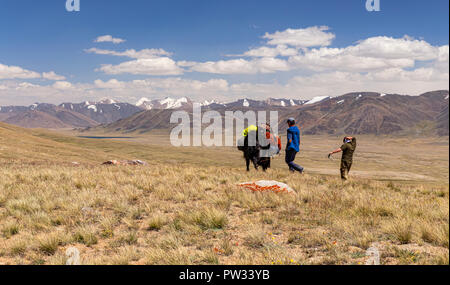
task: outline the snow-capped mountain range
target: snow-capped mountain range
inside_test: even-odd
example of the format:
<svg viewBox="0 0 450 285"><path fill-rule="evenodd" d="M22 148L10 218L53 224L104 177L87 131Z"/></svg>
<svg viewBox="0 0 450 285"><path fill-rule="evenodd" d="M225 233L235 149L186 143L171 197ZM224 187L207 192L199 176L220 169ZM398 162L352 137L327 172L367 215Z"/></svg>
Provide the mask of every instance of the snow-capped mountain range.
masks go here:
<svg viewBox="0 0 450 285"><path fill-rule="evenodd" d="M270 106L283 107L290 107L299 106L305 104L308 100L286 99L282 99L270 98L266 100L262 100L242 99L226 103L213 100L206 100L202 102L194 102L188 98L184 97L178 99L169 97L167 98L156 100L151 100L147 98L143 97L135 104L136 106L146 110L159 109L176 109L181 108L185 106L191 106L195 103L199 103L202 107L262 107ZM316 100L317 103L321 100Z"/></svg>
<svg viewBox="0 0 450 285"><path fill-rule="evenodd" d="M168 97L164 99L157 100L153 100L143 97L136 104L137 107L147 110L158 109L175 109L180 108L186 105L192 104L191 100L185 97L179 98L180 99L175 99Z"/></svg>
<svg viewBox="0 0 450 285"><path fill-rule="evenodd" d="M36 103L29 106L0 106L0 121L6 122L24 127L66 128L67 127L88 127L100 124L108 124L131 116L137 113L147 110L169 110L192 107L194 102L187 97L177 98L172 98L168 97L163 99L154 99L142 98L135 104L120 102L116 100L108 98L104 98L98 101L86 101L78 103L65 102L59 105L43 103ZM297 106L302 104L306 101L286 99L269 99L264 101L260 101L247 99L243 99L234 102L224 103L214 100L206 100L200 103L203 108L217 108L232 107L237 108L241 107L246 108L274 106L283 107Z"/></svg>
<svg viewBox="0 0 450 285"><path fill-rule="evenodd" d="M405 134L415 134L422 132L427 132L431 134L448 135L448 104L449 94L447 90L441 90L425 93L419 96L414 96L368 92L356 92L334 97L325 96L317 97L307 101L284 99L270 99L261 101L248 99L242 99L230 103L204 102L204 111L213 110L219 112L223 117L226 111L250 110L255 111L273 110L278 112L280 131L284 133L287 126L285 122L286 118L293 117L302 129L302 133L314 135L319 134L337 135L346 134L373 134L377 135L398 133ZM141 112L130 117L102 127L109 131L130 132L144 133L157 129L169 130L176 126L170 123L171 110L154 109L145 112ZM423 126L431 126L427 129L423 129Z"/></svg>
<svg viewBox="0 0 450 285"><path fill-rule="evenodd" d="M329 129L329 125L349 118L340 118L341 114L350 114L355 126L360 126L364 120L382 123L384 130L389 129L393 131L403 128L397 126L399 122L393 122L390 126L387 122L401 113L410 114L413 104L422 106L425 111L405 120L405 122L412 121L416 117L425 120L434 120L434 113L430 112L428 116L421 116L425 112L429 112L429 106L434 105L432 111L440 111L442 103L447 106L439 118L444 122L445 131L445 115L448 110L448 91L444 90L426 93L420 96L412 96L378 93L363 92L359 93L351 93L335 97L325 96L316 97L309 100L271 98L264 100L256 100L247 98L225 103L214 100L207 100L199 102L203 110L215 110L221 112L228 110L234 111L239 110L278 110L282 117L295 117L304 122L311 120L311 133L318 133ZM182 109L191 110L194 102L187 97L177 98L168 97L163 99L155 99L141 98L134 104L120 102L112 99L106 98L96 101L87 101L79 103L72 103L68 102L57 105L42 103L36 103L29 106L0 106L0 121L25 127L61 128L78 127L90 127L102 124L109 124L123 120L127 120L146 112L162 115L159 111ZM396 109L392 114L388 113L383 117L380 113ZM361 109L358 116L351 115L355 113L359 105ZM365 124L365 128L370 129L370 133L375 133L380 130L373 131ZM404 108L397 107L404 103ZM319 124L319 119L324 122ZM374 106L378 106L375 112ZM326 121L329 116L330 120Z"/></svg>
<svg viewBox="0 0 450 285"><path fill-rule="evenodd" d="M142 111L155 110L171 110L183 108L192 108L194 102L190 99L186 97L178 98L150 99L143 97L134 104L120 102L116 100L108 98L104 98L97 101L86 101L78 103L65 102L59 105L43 103L36 103L29 106L6 106L0 107L0 121L6 122L24 127L66 128L67 127L89 127L101 124L108 124L131 116ZM308 102L307 100L269 98L271 99L263 100L242 99L226 103L215 100L205 100L202 102L197 102L205 109L216 109L231 108L235 109L246 108L250 108L260 109L269 107L278 108L292 108L300 106ZM313 99L314 102L319 102L319 99ZM47 122L44 124L40 122Z"/></svg>

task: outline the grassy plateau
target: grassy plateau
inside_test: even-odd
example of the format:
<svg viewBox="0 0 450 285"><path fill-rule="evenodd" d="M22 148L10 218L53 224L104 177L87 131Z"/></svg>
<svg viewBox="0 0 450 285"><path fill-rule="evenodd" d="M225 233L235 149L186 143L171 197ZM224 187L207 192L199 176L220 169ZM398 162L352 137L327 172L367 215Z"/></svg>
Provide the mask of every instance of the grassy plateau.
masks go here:
<svg viewBox="0 0 450 285"><path fill-rule="evenodd" d="M304 175L288 173L282 156L275 158L269 172L246 171L242 155L236 148L175 148L170 145L167 134L157 133L124 139L81 139L75 133L23 129L0 123L0 264L66 264L66 248L77 247L81 253L81 264L142 264L146 265L173 264L271 264L298 265L321 264L365 264L367 247L375 246L381 251L381 264L449 264L449 137L437 138L359 136L350 182L342 183L339 177L339 155L333 161L326 158L328 152L340 146L341 137L305 136L302 141L302 150L296 161L307 169ZM236 184L261 179L281 181L296 190L295 194L256 193L240 188ZM147 166L106 166L100 164L111 159L139 159L148 162Z"/></svg>

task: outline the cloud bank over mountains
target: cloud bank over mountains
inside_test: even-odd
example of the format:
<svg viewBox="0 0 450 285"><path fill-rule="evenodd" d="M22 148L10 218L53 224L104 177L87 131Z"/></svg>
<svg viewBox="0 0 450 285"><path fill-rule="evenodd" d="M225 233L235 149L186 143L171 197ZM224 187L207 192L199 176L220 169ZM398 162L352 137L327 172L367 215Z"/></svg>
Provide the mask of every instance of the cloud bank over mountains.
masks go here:
<svg viewBox="0 0 450 285"><path fill-rule="evenodd" d="M398 38L379 36L361 39L346 47L333 47L333 42L337 37L328 26L314 26L300 29L288 29L265 34L261 36L263 43L259 46L249 48L236 55L229 54L220 59L201 62L178 58L171 52L158 47L150 47L142 50L128 49L104 49L93 47L84 49L84 53L99 56L106 61L96 68L97 73L108 80L93 78L92 82L80 83L69 82L64 76L57 74L53 71L45 72L32 71L18 66L9 66L0 63L0 105L14 101L36 101L57 102L81 99L81 100L107 97L132 103L139 97L158 98L166 96L189 96L194 99L217 99L226 101L245 97L258 99L272 97L307 99L323 95L337 95L354 91L371 91L417 95L427 91L448 88L449 80L449 45L434 46L423 39L416 39L409 36ZM120 44L126 40L107 36L100 36L94 42ZM273 80L265 82L253 80L239 80L240 77L249 78L260 75L272 76ZM120 58L123 62L108 63L108 58ZM277 79L281 73L285 79L281 83Z"/></svg>

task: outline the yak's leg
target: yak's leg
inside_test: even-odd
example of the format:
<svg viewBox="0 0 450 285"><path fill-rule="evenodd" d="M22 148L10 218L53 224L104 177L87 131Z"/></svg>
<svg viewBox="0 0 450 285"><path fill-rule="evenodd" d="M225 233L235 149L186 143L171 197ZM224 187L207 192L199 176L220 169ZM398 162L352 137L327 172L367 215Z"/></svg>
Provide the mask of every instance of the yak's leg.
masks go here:
<svg viewBox="0 0 450 285"><path fill-rule="evenodd" d="M250 171L250 159L246 157L245 160L246 158L246 167L247 171Z"/></svg>
<svg viewBox="0 0 450 285"><path fill-rule="evenodd" d="M262 170L266 171L269 167L270 169L270 158L269 160L265 160L264 163L264 169Z"/></svg>
<svg viewBox="0 0 450 285"><path fill-rule="evenodd" d="M264 160L263 165L263 171L266 172L266 171L269 167L270 163L270 161Z"/></svg>
<svg viewBox="0 0 450 285"><path fill-rule="evenodd" d="M260 160L256 157L252 157L252 161L256 170L258 170L258 160Z"/></svg>

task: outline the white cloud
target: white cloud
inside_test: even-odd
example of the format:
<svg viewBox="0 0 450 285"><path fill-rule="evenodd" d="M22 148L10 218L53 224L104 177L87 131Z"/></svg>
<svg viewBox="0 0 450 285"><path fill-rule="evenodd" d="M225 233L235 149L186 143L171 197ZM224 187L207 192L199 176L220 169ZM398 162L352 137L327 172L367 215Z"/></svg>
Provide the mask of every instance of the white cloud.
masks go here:
<svg viewBox="0 0 450 285"><path fill-rule="evenodd" d="M98 69L108 74L114 75L128 73L128 74L143 75L178 75L183 73L183 69L178 66L175 61L167 57L161 57L157 58L148 58L138 59L121 63L117 65L113 65L109 64L103 65Z"/></svg>
<svg viewBox="0 0 450 285"><path fill-rule="evenodd" d="M0 63L0 79L30 79L39 78L42 76L38 73L33 71L27 70L17 66L12 66L4 65Z"/></svg>
<svg viewBox="0 0 450 285"><path fill-rule="evenodd" d="M7 88L3 90L0 89L0 105L20 105L25 106L37 102L60 104L62 102L66 102L76 100L83 101L88 95L85 84L77 84L76 86L68 82L56 82L51 85L44 85L34 84L27 82L12 81L2 82Z"/></svg>
<svg viewBox="0 0 450 285"><path fill-rule="evenodd" d="M335 37L334 33L326 32L330 29L326 26L315 26L302 29L288 29L284 31L278 31L272 34L266 33L263 38L268 40L268 45L287 45L306 48L306 47L329 46L332 42Z"/></svg>
<svg viewBox="0 0 450 285"><path fill-rule="evenodd" d="M445 69L448 56L448 46L436 47L422 40L417 40L406 36L402 38L382 37L374 37L363 40L354 45L342 48L332 48L323 46L318 48L291 48L286 45L264 46L247 51L242 56L254 58L249 60L243 58L228 60L211 61L200 63L181 61L179 64L198 72L221 74L245 74L272 73L280 71L299 70L307 70L316 72L341 71L364 72L395 68L414 68L417 61L427 61L441 59L441 69ZM270 36L274 39L299 39L303 34L314 33L327 30L326 27L313 27L294 32L289 29L283 32L278 32L277 36ZM327 45L327 41L323 41L321 45ZM278 57L288 57L288 61ZM316 38L310 41L319 42ZM291 35L291 38L285 35Z"/></svg>
<svg viewBox="0 0 450 285"><path fill-rule="evenodd" d="M229 60L225 61L223 60L215 62L211 61L202 63L198 63L194 64L191 68L193 71L210 73L225 74L236 74L255 73L256 71L249 61L242 59L237 59L233 60Z"/></svg>
<svg viewBox="0 0 450 285"><path fill-rule="evenodd" d="M396 68L407 69L414 68L417 61L434 61L434 67L443 70L447 67L448 57L448 47L435 47L423 40L417 40L407 36L400 38L395 38L383 36L374 37L359 41L354 45L341 48L328 48L335 36L326 26L315 26L302 29L288 29L271 34L266 33L263 38L267 40L266 45L248 50L243 54L234 56L248 57L252 59L239 58L228 60L198 62L182 60L176 62L170 58L172 54L162 49L145 49L138 51L133 49L120 52L93 48L84 51L90 53L127 57L135 59L117 65L105 64L97 70L114 75L126 73L140 75L179 75L184 73L184 67L189 71L216 74L245 74L274 73L282 71L302 70L316 72L344 71L353 72L366 72ZM436 60L440 58L445 60Z"/></svg>
<svg viewBox="0 0 450 285"><path fill-rule="evenodd" d="M49 80L59 81L67 79L64 76L58 75L53 71L49 71L51 72L44 72L42 75L43 78Z"/></svg>
<svg viewBox="0 0 450 285"><path fill-rule="evenodd" d="M230 85L230 99L235 98L253 98L257 99L258 98L279 97L279 98L289 96L286 91L285 86L277 83L259 83L257 84L253 83L245 82L243 83L238 83Z"/></svg>
<svg viewBox="0 0 450 285"><path fill-rule="evenodd" d="M16 85L18 86L15 86L15 90L19 90L30 89L38 88L41 86L39 85L34 84L27 82L22 82Z"/></svg>
<svg viewBox="0 0 450 285"><path fill-rule="evenodd" d="M145 49L138 51L131 49L120 52L109 50L94 48L89 48L91 49L86 49L85 52L89 53L93 53L103 55L120 56L138 59L153 58L154 58L162 56L169 56L172 54L162 49Z"/></svg>
<svg viewBox="0 0 450 285"><path fill-rule="evenodd" d="M294 90L297 88L303 93L313 96L319 96L323 95L334 96L350 92L365 91L370 91L386 93L396 93L401 94L416 95L433 90L444 89L448 89L448 74L438 74L435 69L421 68L410 71L396 68L364 74L352 72L343 72L339 71L326 73L315 74L310 76L298 77L293 78L286 86L288 90Z"/></svg>
<svg viewBox="0 0 450 285"><path fill-rule="evenodd" d="M52 85L43 86L24 82L2 82L3 88L0 88L0 105L7 104L30 104L36 101L54 103L58 104L62 102L79 102L87 100L94 101L107 97L115 100L133 103L142 97L157 99L168 96L177 97L182 97L186 96L200 102L210 98L226 102L242 98L265 99L269 97L310 99L317 96L335 96L350 92L365 91L371 91L383 93L394 93L416 95L432 90L443 89L448 89L449 76L448 71L444 73L432 67L423 67L407 71L400 68L393 68L363 73L347 71L338 71L317 73L307 76L297 76L290 79L286 84L274 83L258 83L244 82L231 84L225 79L212 79L204 81L177 77L161 78L150 78L141 80L121 81L114 79L106 81L96 80L91 84L73 84L63 81L56 82Z"/></svg>
<svg viewBox="0 0 450 285"><path fill-rule="evenodd" d="M432 66L438 70L443 73L447 73L448 75L449 69L449 45L445 45L447 46L441 46L439 49L439 55L437 60L432 63Z"/></svg>
<svg viewBox="0 0 450 285"><path fill-rule="evenodd" d="M65 80L65 76L58 75L53 71L40 73L33 71L27 70L17 66L9 66L1 64L0 65L0 79L36 79L41 78L49 80Z"/></svg>
<svg viewBox="0 0 450 285"><path fill-rule="evenodd" d="M191 61L178 61L177 64L178 66L183 67L192 67L198 64L197 62Z"/></svg>
<svg viewBox="0 0 450 285"><path fill-rule="evenodd" d="M439 52L438 61L441 62L449 62L449 45L447 45L439 47Z"/></svg>
<svg viewBox="0 0 450 285"><path fill-rule="evenodd" d="M307 69L317 71L337 70L344 71L362 72L379 69L383 69L395 67L404 68L414 67L415 62L414 59L408 58L382 58L358 56L345 49L329 48L322 48L318 49L307 50L304 54L288 58L293 70L294 69Z"/></svg>
<svg viewBox="0 0 450 285"><path fill-rule="evenodd" d="M412 71L407 71L400 69L394 69L383 71L379 71L363 74L355 72L348 72L338 71L314 74L309 76L296 76L289 80L286 84L272 83L259 84L251 83L238 83L230 85L227 95L230 99L245 98L265 99L269 97L307 99L311 99L317 96L337 96L351 92L374 91L372 92L418 95L433 90L448 89L449 75L440 73L433 69L425 68L420 68Z"/></svg>
<svg viewBox="0 0 450 285"><path fill-rule="evenodd" d="M162 49L145 49L138 51L132 49L121 52L92 48L84 51L86 52L104 55L121 56L135 59L135 60L123 62L117 65L105 64L101 66L98 70L105 72L107 74L112 74L114 75L128 73L138 75L179 75L185 72L175 61L168 57L172 54Z"/></svg>
<svg viewBox="0 0 450 285"><path fill-rule="evenodd" d="M387 37L373 37L359 42L357 45L351 46L344 48L332 48L324 47L317 49L311 49L305 50L303 54L296 55L289 58L291 64L293 69L308 69L316 71L332 71L330 70L361 72L395 68L410 68L414 67L417 61L422 61L435 60L439 58L441 53L443 58L445 58L445 48L441 48L435 47L424 41L415 40L409 37L399 38L399 39Z"/></svg>
<svg viewBox="0 0 450 285"><path fill-rule="evenodd" d="M288 46L284 45L279 45L275 47L269 47L265 46L253 49L252 49L239 56L254 57L268 57L287 56L293 56L298 54L298 49L296 48L289 48Z"/></svg>
<svg viewBox="0 0 450 285"><path fill-rule="evenodd" d="M81 98L80 101L90 100L97 101L102 98L108 97L118 101L122 101L134 103L142 97L146 97L152 99L160 99L166 97L182 97L186 96L192 99L202 101L206 98L210 97L215 98L226 98L229 91L229 83L223 79L211 79L206 81L178 78L180 77L171 77L167 78L151 78L127 81L121 81L114 79L105 82L101 80L95 80L94 84L80 85L76 85L73 89L61 93L68 94L77 98ZM60 95L64 97L68 95Z"/></svg>
<svg viewBox="0 0 450 285"><path fill-rule="evenodd" d="M145 92L146 88L150 93L159 94L161 93L169 95L180 95L188 93L195 96L200 95L195 93L198 92L205 96L209 92L227 92L229 85L227 81L222 79L213 79L206 81L192 80L188 79L176 78L167 78L163 79L159 78L150 78L152 79L139 80L135 80L127 84L128 88L133 88Z"/></svg>
<svg viewBox="0 0 450 285"><path fill-rule="evenodd" d="M245 74L268 73L273 73L279 71L286 71L290 69L287 61L281 59L266 57L248 61L244 59L240 59L212 62L199 63L195 64L191 67L191 70L199 72L213 73L220 74Z"/></svg>
<svg viewBox="0 0 450 285"><path fill-rule="evenodd" d="M103 35L105 36L100 36L95 39L94 42L99 43L106 42L110 42L115 44L119 44L125 42L125 40L123 39L118 38L114 38L110 35Z"/></svg>
<svg viewBox="0 0 450 285"><path fill-rule="evenodd" d="M356 46L351 46L346 49L347 53L357 56L374 58L395 59L401 59L405 58L424 61L427 60L435 59L438 53L438 48L434 47L425 41L423 40L416 40L410 37L406 36L402 38L395 38L383 36L378 37L372 37L359 42Z"/></svg>
<svg viewBox="0 0 450 285"><path fill-rule="evenodd" d="M129 74L155 76L172 76L163 78L131 79L122 82L118 79L96 80L92 83L80 84L72 84L53 71L40 74L15 66L0 65L0 105L4 102L15 104L22 102L32 103L36 101L53 103L97 100L106 97L133 103L143 96L153 99L169 96L176 97L186 96L198 101L209 99L229 101L245 97L259 99L270 97L300 98L307 99L318 96L333 96L356 91L370 91L416 95L427 91L439 89L448 89L449 79L449 46L434 46L424 40L417 40L410 37L396 38L381 36L361 40L347 47L335 48L329 46L335 37L327 27L312 27L304 29L290 29L263 36L267 41L263 46L250 49L235 58L215 61L198 62L186 60L175 61L171 58L172 54L162 49L150 49L117 51L93 48L84 51L88 53L124 57L129 60L118 64L105 64L96 70L112 75ZM196 80L177 77L187 71L192 71L215 74L273 74L290 71L272 79L275 83L266 82L258 83L238 81L231 83L224 79ZM37 85L19 80L41 78L58 81L51 85ZM283 77L284 85L275 81ZM293 76L301 73L305 76Z"/></svg>
<svg viewBox="0 0 450 285"><path fill-rule="evenodd" d="M61 90L65 90L72 89L73 87L73 86L70 82L64 81L58 81L56 82L51 86L55 89Z"/></svg>
<svg viewBox="0 0 450 285"><path fill-rule="evenodd" d="M418 68L414 70L408 71L398 68L392 68L368 74L367 77L374 80L376 82L405 82L409 81L424 82L443 81L448 80L449 77L448 70L447 73L443 73L433 68Z"/></svg>
<svg viewBox="0 0 450 285"><path fill-rule="evenodd" d="M110 89L119 89L124 88L125 84L124 83L119 81L116 79L112 79L106 82L103 81L98 79L94 81L95 86L99 88Z"/></svg>

